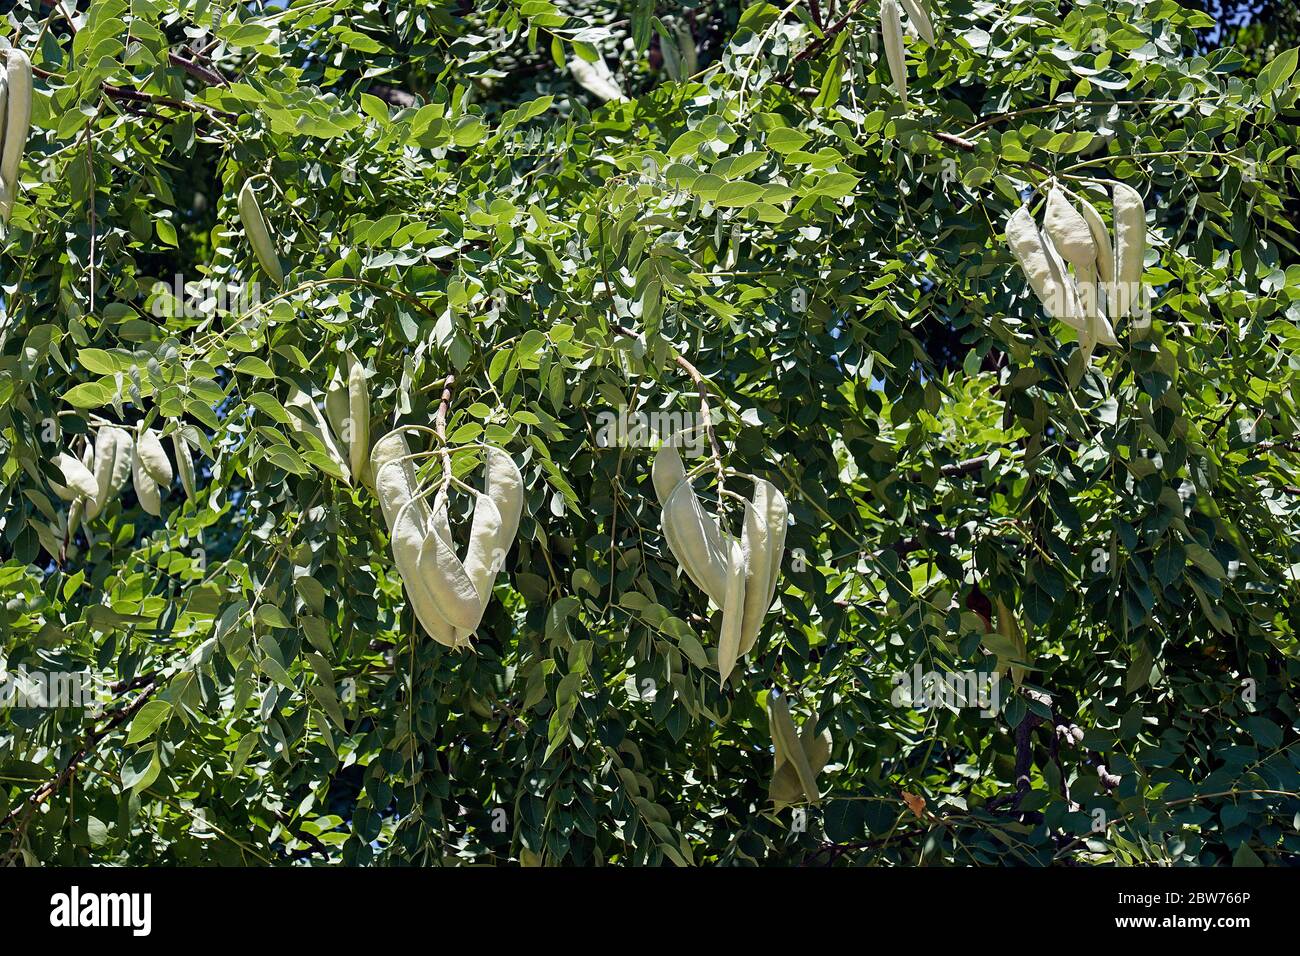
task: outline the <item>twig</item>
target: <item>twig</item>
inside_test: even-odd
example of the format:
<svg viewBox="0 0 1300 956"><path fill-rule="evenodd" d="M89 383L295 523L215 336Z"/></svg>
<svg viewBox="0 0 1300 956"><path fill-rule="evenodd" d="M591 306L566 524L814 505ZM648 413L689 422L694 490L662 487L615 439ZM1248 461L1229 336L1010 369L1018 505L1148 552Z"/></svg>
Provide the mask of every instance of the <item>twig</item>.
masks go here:
<svg viewBox="0 0 1300 956"><path fill-rule="evenodd" d="M977 144L971 140L949 133L936 131L931 133L938 140L948 143L968 152L977 150Z"/></svg>
<svg viewBox="0 0 1300 956"><path fill-rule="evenodd" d="M815 56L833 40L848 24L850 20L859 9L865 5L866 0L857 0L839 20L824 31L823 35L815 40L794 57L790 67L774 82L786 84L792 76L796 65Z"/></svg>
<svg viewBox="0 0 1300 956"><path fill-rule="evenodd" d="M0 827L6 826L20 816L30 812L61 789L72 777L81 763L88 757L95 746L114 729L132 718L159 688L156 683L150 683L143 690L127 707L113 713L102 726L97 728L87 735L81 746L61 772L12 809L0 822Z"/></svg>
<svg viewBox="0 0 1300 956"><path fill-rule="evenodd" d="M444 467L444 488L450 483L452 475L451 457L447 447L446 430L446 423L452 398L455 379L454 374L449 373L446 377L435 418L435 430L441 443L440 449Z"/></svg>

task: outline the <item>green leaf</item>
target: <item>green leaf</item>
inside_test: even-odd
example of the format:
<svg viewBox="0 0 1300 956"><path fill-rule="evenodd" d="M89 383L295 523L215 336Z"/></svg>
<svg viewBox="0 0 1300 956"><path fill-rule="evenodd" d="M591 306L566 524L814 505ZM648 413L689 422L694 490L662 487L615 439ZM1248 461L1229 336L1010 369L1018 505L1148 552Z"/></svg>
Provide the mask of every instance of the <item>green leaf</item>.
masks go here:
<svg viewBox="0 0 1300 956"><path fill-rule="evenodd" d="M171 712L171 705L161 700L153 699L146 702L137 712L132 720L126 742L128 746L150 738L155 734L159 727Z"/></svg>

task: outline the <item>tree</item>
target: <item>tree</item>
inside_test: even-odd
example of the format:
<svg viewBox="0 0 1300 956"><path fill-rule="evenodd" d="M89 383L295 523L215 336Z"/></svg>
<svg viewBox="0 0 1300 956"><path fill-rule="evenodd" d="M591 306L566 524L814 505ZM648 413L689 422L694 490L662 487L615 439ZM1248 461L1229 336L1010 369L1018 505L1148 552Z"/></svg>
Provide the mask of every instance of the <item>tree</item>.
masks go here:
<svg viewBox="0 0 1300 956"><path fill-rule="evenodd" d="M1278 862L1300 851L1295 700L1300 458L1297 453L1296 50L1254 69L1231 47L1195 53L1209 17L1167 1L931 3L938 36L908 35L906 107L882 55L877 0L789 5L492 3L221 5L163 0L27 3L9 11L10 43L31 55L37 85L18 198L0 248L1 645L10 681L89 673L106 700L100 708L19 705L0 712L0 852L25 863L821 863ZM477 498L455 483L481 489L485 443L505 450L523 474L524 512L468 651L438 644L414 617L370 476L347 459L349 353L364 372L372 439L404 425L428 498L449 487L451 538L463 554ZM1039 221L1053 183L1089 198L1110 221L1112 180L1129 184L1147 204L1146 301L1089 360L1078 334L1045 313L1004 240L1009 217L1024 204ZM700 423L697 493L734 535L755 475L784 493L790 513L775 600L752 648L720 683L719 636L728 619L678 566L650 475L657 442L679 423ZM77 458L113 425L196 459L193 494L174 484L155 517L130 481L74 526L59 453ZM272 249L256 257L237 197L249 188L267 222ZM574 79L599 58L628 98L604 102ZM784 703L802 740L774 746L769 714ZM798 759L822 731L833 741L820 772ZM980 702L940 695L936 678L986 693Z"/></svg>

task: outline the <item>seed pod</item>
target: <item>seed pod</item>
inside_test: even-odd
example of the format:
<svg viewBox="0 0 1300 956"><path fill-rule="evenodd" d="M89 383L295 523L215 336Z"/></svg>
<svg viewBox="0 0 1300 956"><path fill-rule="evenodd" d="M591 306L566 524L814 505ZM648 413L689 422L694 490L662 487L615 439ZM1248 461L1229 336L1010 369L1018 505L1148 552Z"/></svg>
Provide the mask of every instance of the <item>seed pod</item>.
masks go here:
<svg viewBox="0 0 1300 956"><path fill-rule="evenodd" d="M935 41L935 36L932 23L928 13L918 0L901 0L911 23L915 26L918 33L928 44L933 45Z"/></svg>
<svg viewBox="0 0 1300 956"><path fill-rule="evenodd" d="M8 82L7 70L0 70L0 159L3 155L4 127L7 123L8 101ZM0 174L0 208L3 208L4 198L8 190L8 180Z"/></svg>
<svg viewBox="0 0 1300 956"><path fill-rule="evenodd" d="M73 501L81 497L94 499L98 494L98 485L95 476L83 463L72 456L62 452L54 458L54 463L61 471L67 483L67 487L55 486L56 494L65 501Z"/></svg>
<svg viewBox="0 0 1300 956"><path fill-rule="evenodd" d="M756 479L751 507L747 505L745 523L742 539L747 537L751 550L747 571L744 622L742 629L741 655L746 654L753 646L761 629L763 619L771 606L783 558L788 509L784 496L774 485L762 479Z"/></svg>
<svg viewBox="0 0 1300 956"><path fill-rule="evenodd" d="M428 506L423 500L413 498L417 486L414 464L405 458L411 453L401 429L395 429L379 440L372 451L370 463L376 494L389 529L394 562L414 613L421 626L431 638L447 646L455 646L454 629L438 614L431 594L419 570L419 555L430 527Z"/></svg>
<svg viewBox="0 0 1300 956"><path fill-rule="evenodd" d="M348 460L341 450L331 428L314 401L291 383L285 407L292 412L299 430L314 437L322 446L326 455L338 468L345 482L350 484L350 476Z"/></svg>
<svg viewBox="0 0 1300 956"><path fill-rule="evenodd" d="M351 424L351 438L348 446L351 471L360 480L367 482L366 470L369 456L369 419L370 411L366 377L364 367L352 354L348 352L348 405Z"/></svg>
<svg viewBox="0 0 1300 956"><path fill-rule="evenodd" d="M686 23L680 21L675 25L674 32L676 41L681 57L681 74L684 79L691 77L698 71L698 61L696 44L692 31Z"/></svg>
<svg viewBox="0 0 1300 956"><path fill-rule="evenodd" d="M490 511L477 502L464 566L478 593L481 615L490 601L492 586L518 530L524 499L522 476L510 455L499 448L489 447L485 449L485 495L496 508L499 519L493 526ZM445 509L434 515L434 532L440 535L449 547L454 547ZM456 636L460 644L468 643L470 632L458 628Z"/></svg>
<svg viewBox="0 0 1300 956"><path fill-rule="evenodd" d="M1077 288L1063 259L1048 236L1040 235L1057 286L1062 290L1062 305L1057 318L1077 331L1085 332L1088 327L1078 295Z"/></svg>
<svg viewBox="0 0 1300 956"><path fill-rule="evenodd" d="M477 628L482 615L477 589L451 544L441 534L429 532L425 537L418 555L418 571L433 598L437 613L455 628L471 632ZM485 524L493 535L500 527L500 514L487 495L480 495L476 504L476 518L479 508L484 508ZM440 491L432 506L434 515L447 508L445 494Z"/></svg>
<svg viewBox="0 0 1300 956"><path fill-rule="evenodd" d="M799 782L810 803L817 804L821 801L815 778L783 695L770 691L767 700L770 729L773 741L780 749L785 759L793 764Z"/></svg>
<svg viewBox="0 0 1300 956"><path fill-rule="evenodd" d="M744 612L747 556L741 542L728 535L728 563L719 642L718 661L720 684L724 684L734 667L740 652Z"/></svg>
<svg viewBox="0 0 1300 956"><path fill-rule="evenodd" d="M173 470L157 432L151 429L142 429L137 440L137 451L143 467L150 477L163 489L169 488L173 479Z"/></svg>
<svg viewBox="0 0 1300 956"><path fill-rule="evenodd" d="M769 790L769 798L779 810L784 806L802 802L804 793L793 763L785 758L783 751L777 750L773 775ZM814 715L806 721L800 734L800 742L811 771L816 777L829 761L833 743L829 728L818 734L816 728L818 717Z"/></svg>
<svg viewBox="0 0 1300 956"><path fill-rule="evenodd" d="M16 198L23 156L30 129L32 98L32 70L30 60L21 50L11 49L6 54L7 92L3 147L0 151L0 179L3 183L3 190L0 194L0 220L7 224Z"/></svg>
<svg viewBox="0 0 1300 956"><path fill-rule="evenodd" d="M399 509L412 500L418 485L414 463L409 459L410 449L403 432L399 427L389 432L377 442L371 452L370 469L375 482L375 489L386 521L391 528ZM411 507L422 538L430 524L430 516L427 504L424 500L416 500Z"/></svg>
<svg viewBox="0 0 1300 956"><path fill-rule="evenodd" d="M148 513L155 516L161 515L161 497L158 486L145 465L140 452L140 443L136 442L133 449L132 460L132 475L137 498L142 508Z"/></svg>
<svg viewBox="0 0 1300 956"><path fill-rule="evenodd" d="M276 285L282 286L284 282L283 270L268 230L266 222L250 181L245 181L238 196L238 209L243 227L260 265L262 269Z"/></svg>
<svg viewBox="0 0 1300 956"><path fill-rule="evenodd" d="M1107 284L1114 280L1114 252L1109 233L1100 214L1088 200L1080 196L1078 209L1087 224L1097 249L1096 264L1097 272L1101 280Z"/></svg>
<svg viewBox="0 0 1300 956"><path fill-rule="evenodd" d="M106 425L101 427L96 435L94 466L97 489L96 496L87 503L86 520L93 520L111 500L117 497L125 485L130 473L134 444L129 433L119 427Z"/></svg>
<svg viewBox="0 0 1300 956"><path fill-rule="evenodd" d="M1112 315L1116 321L1128 317L1138 300L1146 247L1146 214L1141 194L1125 183L1115 182L1112 189L1116 255L1115 278Z"/></svg>
<svg viewBox="0 0 1300 956"><path fill-rule="evenodd" d="M1071 203L1059 187L1054 187L1049 191L1044 218L1044 230L1063 259L1077 270L1084 269L1095 269L1098 253L1098 248L1087 221Z"/></svg>
<svg viewBox="0 0 1300 956"><path fill-rule="evenodd" d="M678 484L685 476L685 469L679 453L672 439L662 445L652 461L651 478L661 508L665 505L669 497L676 489Z"/></svg>
<svg viewBox="0 0 1300 956"><path fill-rule="evenodd" d="M345 358L335 369L325 390L324 405L324 413L333 433L337 438L340 449L351 462L351 438L353 431L349 422L350 416L346 360ZM367 457L370 449L366 449Z"/></svg>
<svg viewBox="0 0 1300 956"><path fill-rule="evenodd" d="M719 607L723 607L726 599L728 561L717 522L705 513L689 481L681 481L662 510L662 523L670 549L690 578Z"/></svg>
<svg viewBox="0 0 1300 956"><path fill-rule="evenodd" d="M769 573L768 540L769 536L765 515L761 513L757 505L759 493L756 485L754 499L745 506L741 539L742 547L747 559L745 589L740 653L744 654L755 641L767 609L762 605Z"/></svg>
<svg viewBox="0 0 1300 956"><path fill-rule="evenodd" d="M177 461L177 468L183 487L188 498L193 499L196 493L195 480L195 472L192 455L188 445L179 429L172 434L173 445Z"/></svg>
<svg viewBox="0 0 1300 956"><path fill-rule="evenodd" d="M705 513L691 484L685 480L685 470L676 446L671 440L659 449L652 464L652 481L662 506L662 525L669 548L693 582L721 608L725 600L727 556L718 522Z"/></svg>
<svg viewBox="0 0 1300 956"><path fill-rule="evenodd" d="M907 94L907 77L904 39L900 16L896 0L882 0L881 9L881 23L883 44L892 80L904 107L908 107Z"/></svg>
<svg viewBox="0 0 1300 956"><path fill-rule="evenodd" d="M626 98L605 61L599 57L593 64L576 56L569 60L569 69L574 78L583 88L606 101L623 102Z"/></svg>
<svg viewBox="0 0 1300 956"><path fill-rule="evenodd" d="M1009 247L1017 259L1031 287L1043 306L1048 316L1060 318L1068 310L1069 294L1061 271L1056 268L1047 247L1028 208L1022 206L1007 220L1006 235Z"/></svg>
<svg viewBox="0 0 1300 956"><path fill-rule="evenodd" d="M463 641L476 630L491 598L491 586L497 578L497 557L502 539L504 519L493 498L481 493L474 501L474 514L469 533L469 548L465 551L464 572L473 586L478 606L478 614L473 627L456 627L456 640ZM451 528L444 517L435 524L434 532L453 556L456 552L451 549ZM447 515L444 508L441 515Z"/></svg>

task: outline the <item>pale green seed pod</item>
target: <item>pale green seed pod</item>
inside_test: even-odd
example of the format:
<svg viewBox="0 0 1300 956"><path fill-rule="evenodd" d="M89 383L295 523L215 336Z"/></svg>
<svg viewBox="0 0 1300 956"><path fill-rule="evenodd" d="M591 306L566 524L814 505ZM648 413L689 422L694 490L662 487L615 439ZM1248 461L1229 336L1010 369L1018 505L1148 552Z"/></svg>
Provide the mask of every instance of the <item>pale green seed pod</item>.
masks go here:
<svg viewBox="0 0 1300 956"><path fill-rule="evenodd" d="M419 555L431 525L428 505L422 500L414 498L417 487L415 469L412 461L404 459L410 454L409 446L401 429L395 429L379 440L372 451L370 463L376 494L390 532L390 541L395 566L417 621L430 637L449 648L456 645L453 627L437 612L433 598L419 570Z"/></svg>
<svg viewBox="0 0 1300 956"><path fill-rule="evenodd" d="M1042 235L1042 240L1049 264L1055 278L1057 287L1061 289L1063 298L1062 308L1056 317L1077 331L1082 332L1087 331L1087 323L1079 298L1076 285L1069 273L1065 262L1049 236Z"/></svg>
<svg viewBox="0 0 1300 956"><path fill-rule="evenodd" d="M583 88L606 101L620 102L626 100L625 96L602 57L598 58L594 64L575 56L568 63L569 69L574 78Z"/></svg>
<svg viewBox="0 0 1300 956"><path fill-rule="evenodd" d="M728 560L717 522L705 513L689 481L681 481L662 510L662 522L670 549L692 581L720 608L724 606L726 598Z"/></svg>
<svg viewBox="0 0 1300 956"><path fill-rule="evenodd" d="M364 483L367 478L366 471L369 455L370 436L369 432L370 414L370 402L364 366L349 352L346 358L348 365L348 406L351 425L351 435L349 445L349 458L352 474Z"/></svg>
<svg viewBox="0 0 1300 956"><path fill-rule="evenodd" d="M741 655L747 654L756 641L764 618L771 606L783 558L788 510L785 497L775 486L763 479L756 479L752 501L746 508L744 529L742 535L749 548Z"/></svg>
<svg viewBox="0 0 1300 956"><path fill-rule="evenodd" d="M142 508L151 515L158 516L161 512L161 497L158 484L151 475L140 453L140 443L136 441L132 457L132 475L137 498Z"/></svg>
<svg viewBox="0 0 1300 956"><path fill-rule="evenodd" d="M935 41L935 35L930 17L927 10L916 0L901 0L910 20L918 33L929 45L933 45Z"/></svg>
<svg viewBox="0 0 1300 956"><path fill-rule="evenodd" d="M74 457L65 453L60 453L55 456L54 463L61 471L67 483L67 486L54 486L55 493L65 501L74 501L80 498L94 499L98 493L98 485L94 474L80 461Z"/></svg>
<svg viewBox="0 0 1300 956"><path fill-rule="evenodd" d="M96 437L94 463L94 471L97 487L96 495L86 503L86 520L93 520L109 502L116 498L125 486L130 475L134 444L129 433L116 426L105 425L100 427Z"/></svg>
<svg viewBox="0 0 1300 956"><path fill-rule="evenodd" d="M196 493L195 470L192 455L188 444L179 429L172 434L173 445L177 461L177 469L187 498L193 499Z"/></svg>
<svg viewBox="0 0 1300 956"><path fill-rule="evenodd" d="M482 615L477 589L451 544L439 534L430 532L425 537L418 556L418 571L433 598L435 607L439 615L456 629L473 632L477 627ZM487 533L495 535L500 525L500 514L487 495L480 495L476 504L476 512L482 507ZM432 506L434 515L447 508L446 496L440 491Z"/></svg>
<svg viewBox="0 0 1300 956"><path fill-rule="evenodd" d="M767 698L770 730L774 741L785 759L793 764L800 785L808 799L814 805L819 804L820 796L816 781L816 776L811 767L783 695L770 691Z"/></svg>
<svg viewBox="0 0 1300 956"><path fill-rule="evenodd" d="M291 413L299 430L314 437L322 446L326 455L339 469L346 483L350 483L350 470L348 461L323 414L312 399L291 383L285 406Z"/></svg>
<svg viewBox="0 0 1300 956"><path fill-rule="evenodd" d="M905 44L901 20L896 0L882 0L881 9L881 21L882 37L886 58L893 83L905 109L908 105Z"/></svg>
<svg viewBox="0 0 1300 956"><path fill-rule="evenodd" d="M728 560L726 576L726 587L722 609L718 656L720 684L724 684L733 669L740 654L741 638L745 600L745 585L747 557L740 541L728 535Z"/></svg>
<svg viewBox="0 0 1300 956"><path fill-rule="evenodd" d="M1089 225L1083 216L1071 203L1059 186L1049 191L1044 218L1044 231L1064 260L1076 269L1095 269L1098 253L1098 248Z"/></svg>
<svg viewBox="0 0 1300 956"><path fill-rule="evenodd" d="M1113 282L1114 275L1114 252L1109 233L1100 214L1089 201L1080 195L1078 207L1080 213L1087 224L1097 248L1096 264L1099 277L1105 283Z"/></svg>
<svg viewBox="0 0 1300 956"><path fill-rule="evenodd" d="M143 467L150 477L163 489L169 488L173 480L173 470L157 432L151 429L142 429L137 440L137 452Z"/></svg>
<svg viewBox="0 0 1300 956"><path fill-rule="evenodd" d="M10 49L6 55L7 100L5 110L4 142L0 152L0 180L4 184L0 194L0 221L8 223L16 197L22 161L30 128L33 90L31 62L22 50Z"/></svg>
<svg viewBox="0 0 1300 956"><path fill-rule="evenodd" d="M245 181L240 191L237 204L242 225L262 269L277 286L283 286L284 274L273 242L270 236L267 224L250 181Z"/></svg>
<svg viewBox="0 0 1300 956"><path fill-rule="evenodd" d="M1050 317L1061 318L1069 311L1069 295L1061 269L1056 268L1043 238L1032 216L1027 207L1021 207L1007 220L1006 235L1009 247L1019 263L1031 288Z"/></svg>
<svg viewBox="0 0 1300 956"><path fill-rule="evenodd" d="M1113 318L1119 320L1128 317L1140 297L1140 285L1143 273L1146 244L1146 215L1142 196L1125 183L1115 182L1112 188L1116 257Z"/></svg>

